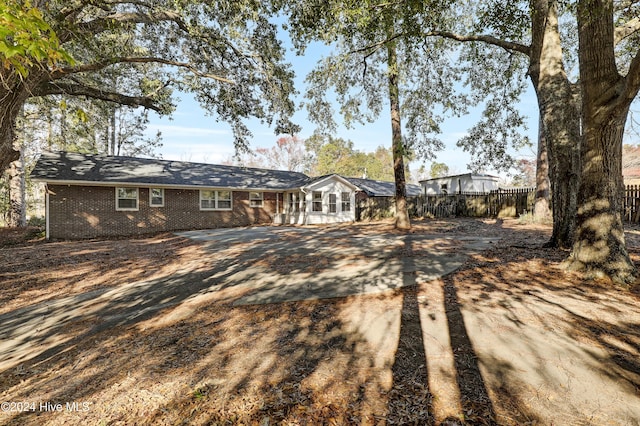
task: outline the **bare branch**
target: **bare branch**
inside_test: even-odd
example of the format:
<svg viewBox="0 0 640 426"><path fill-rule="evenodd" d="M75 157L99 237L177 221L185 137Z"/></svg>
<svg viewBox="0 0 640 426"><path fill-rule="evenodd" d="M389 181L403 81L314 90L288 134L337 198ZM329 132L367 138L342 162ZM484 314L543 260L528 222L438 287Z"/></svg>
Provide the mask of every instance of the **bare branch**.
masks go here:
<svg viewBox="0 0 640 426"><path fill-rule="evenodd" d="M397 39L397 38L404 37L407 33L399 33L377 43L372 44L361 48L350 51L348 54L360 53L369 52L366 54L366 58L368 57L387 44Z"/></svg>
<svg viewBox="0 0 640 426"><path fill-rule="evenodd" d="M95 72L115 64L122 63L157 63L187 69L194 74L200 77L213 79L228 84L236 84L233 80L228 79L215 74L199 71L194 65L187 63L175 61L157 57L116 57L104 61L72 67L61 68L51 73L51 80L63 78L71 74L86 72Z"/></svg>
<svg viewBox="0 0 640 426"><path fill-rule="evenodd" d="M35 96L60 95L85 96L89 98L97 99L101 100L134 107L142 107L150 109L163 114L163 110L152 98L143 96L133 96L125 95L120 93L107 91L79 84L56 82L48 82L40 85L34 89L33 94Z"/></svg>

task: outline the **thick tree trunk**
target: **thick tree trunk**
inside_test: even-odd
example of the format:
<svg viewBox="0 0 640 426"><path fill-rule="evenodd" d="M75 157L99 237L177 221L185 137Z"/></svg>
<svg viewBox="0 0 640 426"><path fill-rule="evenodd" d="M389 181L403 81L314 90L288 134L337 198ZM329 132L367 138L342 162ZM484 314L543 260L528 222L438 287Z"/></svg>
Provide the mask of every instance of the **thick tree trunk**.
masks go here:
<svg viewBox="0 0 640 426"><path fill-rule="evenodd" d="M534 220L539 221L544 221L550 218L551 214L550 195L550 190L549 167L546 144L544 133L544 125L540 119L537 159L536 164L536 191L534 203Z"/></svg>
<svg viewBox="0 0 640 426"><path fill-rule="evenodd" d="M609 119L607 123L586 123L582 154L584 163L581 180L577 221L578 225L574 246L568 264L572 269L584 270L599 275L607 275L615 282L623 284L634 280L636 269L626 249L622 219L622 199L624 187L622 173L622 145L625 119Z"/></svg>
<svg viewBox="0 0 640 426"><path fill-rule="evenodd" d="M16 122L21 105L19 98L13 93L4 89L0 89L0 99L4 99L0 103L0 173L7 171L12 163L20 158L20 152L14 148Z"/></svg>
<svg viewBox="0 0 640 426"><path fill-rule="evenodd" d="M634 280L637 271L626 250L622 218L623 179L622 174L622 145L624 128L630 104L639 89L619 75L615 59L613 25L613 3L609 0L581 0L578 5L579 54L581 84L583 96L583 106L582 111L584 135L582 143L582 155L583 163L579 196L576 239L568 263L570 267L609 277L616 283L626 284Z"/></svg>
<svg viewBox="0 0 640 426"><path fill-rule="evenodd" d="M576 226L577 196L579 181L580 153L580 109L572 86L564 70L562 49L559 32L557 8L554 2L546 0L532 0L532 8L534 12L532 29L533 39L529 73L536 91L547 150L553 209L553 233L548 246L568 248L572 245Z"/></svg>
<svg viewBox="0 0 640 426"><path fill-rule="evenodd" d="M407 207L406 196L406 186L404 160L404 148L402 139L398 75L397 52L394 44L390 43L387 47L388 53L388 71L389 75L388 79L391 120L392 130L392 151L393 155L395 184L396 189L395 196L396 211L395 216L395 226L399 229L410 229L411 225Z"/></svg>

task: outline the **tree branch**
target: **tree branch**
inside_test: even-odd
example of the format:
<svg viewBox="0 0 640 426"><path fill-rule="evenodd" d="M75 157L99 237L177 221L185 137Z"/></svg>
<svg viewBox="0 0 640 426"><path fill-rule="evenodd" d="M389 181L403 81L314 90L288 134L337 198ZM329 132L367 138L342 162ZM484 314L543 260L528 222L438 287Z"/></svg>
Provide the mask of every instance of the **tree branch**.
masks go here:
<svg viewBox="0 0 640 426"><path fill-rule="evenodd" d="M635 56L631 62L627 75L625 79L624 90L624 96L628 99L633 100L637 95L640 89L640 49L638 49Z"/></svg>
<svg viewBox="0 0 640 426"><path fill-rule="evenodd" d="M614 44L616 45L622 41L636 32L640 31L640 17L635 17L621 26L615 28L614 33Z"/></svg>
<svg viewBox="0 0 640 426"><path fill-rule="evenodd" d="M120 93L107 91L79 84L56 82L48 82L40 85L34 89L33 96L61 95L82 96L134 107L142 107L153 110L159 113L163 113L163 110L152 98L143 96L133 96L125 95Z"/></svg>
<svg viewBox="0 0 640 426"><path fill-rule="evenodd" d="M72 36L77 33L86 32L95 35L107 30L115 23L122 24L149 24L164 21L170 21L176 23L180 29L188 33L189 29L182 19L180 13L167 10L162 10L148 13L136 12L115 12L105 16L86 22L78 23L72 31L61 29L57 31L59 40L63 43L69 41Z"/></svg>
<svg viewBox="0 0 640 426"><path fill-rule="evenodd" d="M423 33L423 36L428 37L436 36L450 39L461 42L469 42L478 41L493 45L505 49L505 50L518 52L529 56L531 50L530 46L514 42L510 42L505 40L502 40L490 35L464 35L443 31L431 31L429 32Z"/></svg>
<svg viewBox="0 0 640 426"><path fill-rule="evenodd" d="M406 33L399 33L377 43L372 44L361 48L350 51L348 54L361 53L365 52L370 51L366 56L367 57L374 53L380 48L393 41L398 38L402 37L406 35Z"/></svg>
<svg viewBox="0 0 640 426"><path fill-rule="evenodd" d="M90 64L86 64L73 67L65 67L54 71L50 74L53 80L63 78L71 74L86 72L93 72L101 70L109 66L121 63L157 63L186 69L200 77L213 79L224 83L235 84L233 80L228 79L215 74L203 72L197 69L194 65L187 63L175 61L157 57L116 57L103 61Z"/></svg>

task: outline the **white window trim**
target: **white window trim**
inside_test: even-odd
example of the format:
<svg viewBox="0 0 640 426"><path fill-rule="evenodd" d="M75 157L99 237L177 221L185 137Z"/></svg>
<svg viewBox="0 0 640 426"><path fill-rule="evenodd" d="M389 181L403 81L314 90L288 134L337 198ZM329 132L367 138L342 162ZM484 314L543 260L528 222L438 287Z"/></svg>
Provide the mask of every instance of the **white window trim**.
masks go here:
<svg viewBox="0 0 640 426"><path fill-rule="evenodd" d="M160 188L154 187L156 188L149 188L149 206L152 207L164 207L165 205L165 190L164 188ZM152 199L153 201L153 190L160 190L161 192L162 203L160 204L153 204Z"/></svg>
<svg viewBox="0 0 640 426"><path fill-rule="evenodd" d="M249 201L250 207L255 208L262 208L264 205L264 192L256 191L250 191L249 194ZM252 198L252 194L259 194L261 198ZM259 204L254 204L254 202L258 202L259 200Z"/></svg>
<svg viewBox="0 0 640 426"><path fill-rule="evenodd" d="M121 187L116 187L115 190L115 203L116 211L138 211L139 209L139 188ZM120 198L118 197L118 193L119 189L134 189L136 192L136 207L134 208L120 208L119 206L119 202Z"/></svg>
<svg viewBox="0 0 640 426"><path fill-rule="evenodd" d="M311 204L311 213L315 213L317 214L324 213L324 192L322 191L312 191ZM320 193L320 199L318 200L315 199L314 196L315 193ZM316 203L320 203L320 210L315 210L315 207Z"/></svg>
<svg viewBox="0 0 640 426"><path fill-rule="evenodd" d="M328 199L328 213L330 214L334 214L338 213L338 199L337 194L333 193L330 193ZM332 196L334 200L333 204L332 202ZM333 212L332 209L332 205L333 207Z"/></svg>
<svg viewBox="0 0 640 426"><path fill-rule="evenodd" d="M229 190L199 190L199 207L201 211L229 211L233 210L233 191ZM202 198L203 191L210 191L214 193L214 203L215 207L211 208L203 208L202 205L203 196ZM219 201L230 201L230 208L218 208ZM221 200L219 198L219 192L224 192L229 192L230 196L229 200L225 199Z"/></svg>
<svg viewBox="0 0 640 426"><path fill-rule="evenodd" d="M343 191L339 194L341 195L340 200L341 211L344 212L350 212L351 210L351 192ZM344 195L347 195L347 199L345 201ZM344 208L346 203L347 209Z"/></svg>

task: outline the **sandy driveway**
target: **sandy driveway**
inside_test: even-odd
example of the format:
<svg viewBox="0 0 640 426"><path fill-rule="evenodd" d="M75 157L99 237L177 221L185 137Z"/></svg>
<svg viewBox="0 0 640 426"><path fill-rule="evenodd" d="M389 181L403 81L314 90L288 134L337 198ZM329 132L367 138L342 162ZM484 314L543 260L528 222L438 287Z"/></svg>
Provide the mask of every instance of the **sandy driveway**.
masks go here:
<svg viewBox="0 0 640 426"><path fill-rule="evenodd" d="M4 294L15 294L0 317L0 401L87 402L91 409L81 412L0 412L0 424L248 424L440 424L446 419L450 424L551 425L640 425L640 297L562 270L557 266L565 254L540 248L548 235L546 229L529 229L518 224L467 220L417 223L410 234L397 233L389 226L251 228L192 232L176 236L151 237L130 241L64 242L3 249L0 286ZM640 233L628 235L632 254L638 261Z"/></svg>
<svg viewBox="0 0 640 426"><path fill-rule="evenodd" d="M490 245L492 239L484 237L462 237L462 243L453 236L444 237L424 234L359 236L346 235L338 228L272 227L251 227L183 232L178 235L200 241L211 255L206 267L190 268L187 264L181 271L163 279L125 283L114 288L105 288L35 304L0 316L0 369L5 369L60 344L59 332L67 329L70 324L91 321L93 325L87 336L112 327L138 322L163 309L183 303L197 303L199 298L231 288L245 294L234 301L235 305L257 304L343 297L352 295L378 293L437 278L460 267L468 255ZM220 247L240 246L246 251L230 256L221 255ZM323 265L331 263L331 267L317 272L306 261L310 256ZM412 247L423 247L419 256L397 256ZM305 259L305 264L297 268L295 259ZM285 272L278 270L278 263L284 262Z"/></svg>

